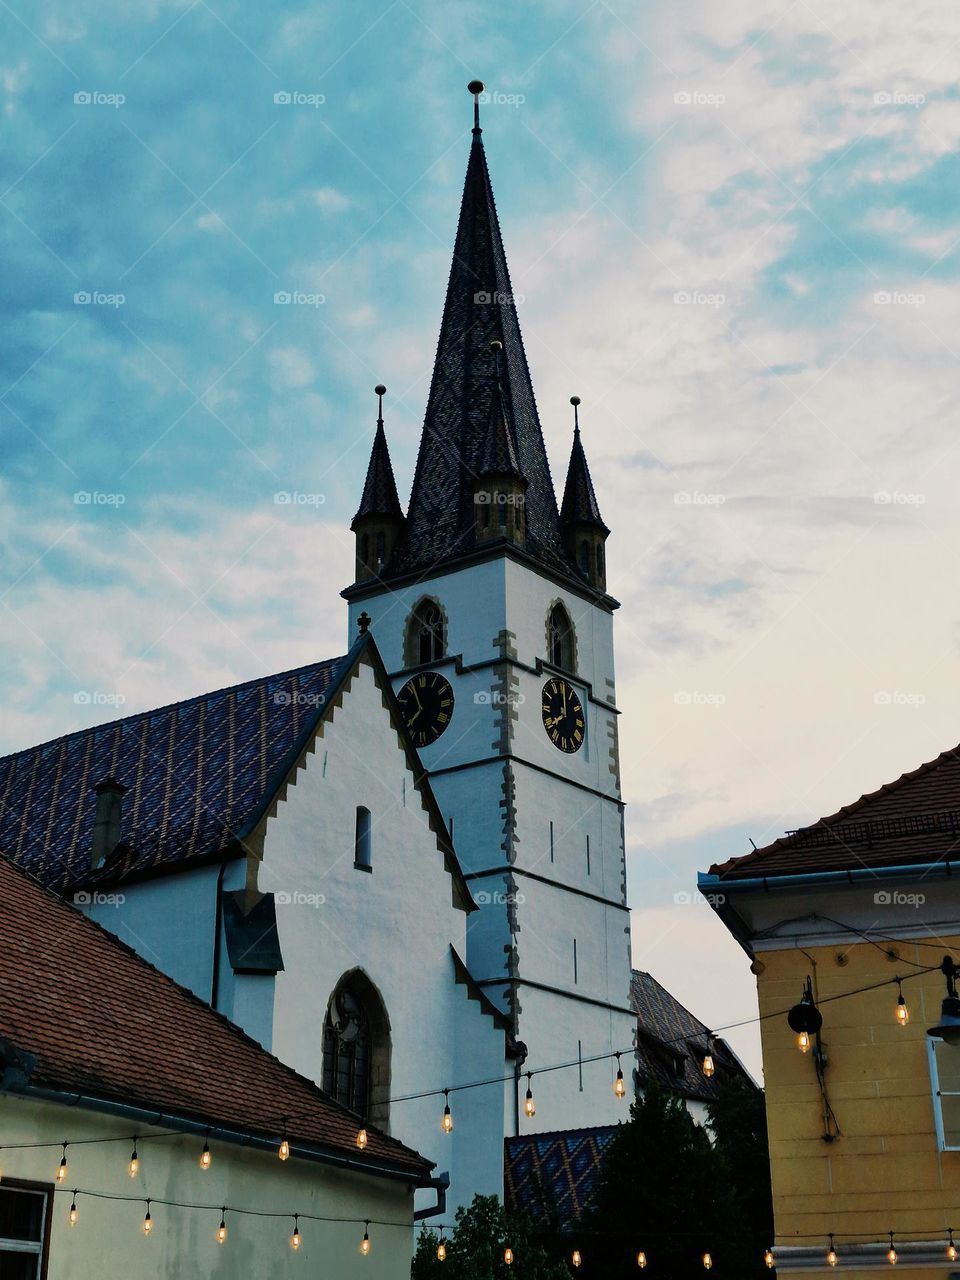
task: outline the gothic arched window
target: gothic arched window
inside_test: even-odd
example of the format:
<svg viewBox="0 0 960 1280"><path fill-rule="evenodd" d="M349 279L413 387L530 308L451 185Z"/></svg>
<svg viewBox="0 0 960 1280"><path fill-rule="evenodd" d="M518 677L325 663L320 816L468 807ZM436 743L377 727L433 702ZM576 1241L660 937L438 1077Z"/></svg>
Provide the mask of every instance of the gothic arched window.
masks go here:
<svg viewBox="0 0 960 1280"><path fill-rule="evenodd" d="M572 672L575 666L574 653L574 636L573 625L567 611L559 602L552 607L548 622L548 657L551 664Z"/></svg>
<svg viewBox="0 0 960 1280"><path fill-rule="evenodd" d="M596 548L596 564L598 577L602 579L604 572L604 551L602 542L598 542Z"/></svg>
<svg viewBox="0 0 960 1280"><path fill-rule="evenodd" d="M341 979L329 1003L323 1030L322 1088L338 1102L364 1119L385 1127L387 1120L387 1099L389 1095L390 1060L389 1025L383 1003L375 987L363 973L357 970Z"/></svg>
<svg viewBox="0 0 960 1280"><path fill-rule="evenodd" d="M422 665L439 660L445 655L446 643L444 618L437 601L426 599L419 603L411 615L408 623L406 657L408 666Z"/></svg>
<svg viewBox="0 0 960 1280"><path fill-rule="evenodd" d="M385 561L385 534L381 531L376 534L376 566L378 570L382 569Z"/></svg>

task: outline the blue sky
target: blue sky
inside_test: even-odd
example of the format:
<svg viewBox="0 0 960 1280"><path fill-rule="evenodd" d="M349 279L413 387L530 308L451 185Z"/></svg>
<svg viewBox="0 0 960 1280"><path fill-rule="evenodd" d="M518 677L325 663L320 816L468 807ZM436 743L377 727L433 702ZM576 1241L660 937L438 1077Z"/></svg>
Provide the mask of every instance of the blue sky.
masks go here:
<svg viewBox="0 0 960 1280"><path fill-rule="evenodd" d="M10 4L0 7L0 80L5 126L0 161L0 365L3 748L14 749L78 726L342 650L346 623L338 592L352 574L349 530L374 425L374 382L387 382L386 421L402 494L409 491L472 124L465 81L479 74L498 98L484 108L485 140L553 469L562 472L569 443L568 395L580 393L586 445L608 525L612 589L624 600L617 626L636 958L714 1025L753 1010L752 982L741 953L705 911L677 903L698 869L849 801L959 738L957 568L957 205L960 102L955 85L960 18L947 0L856 0L844 8L750 0L634 5L613 2L458 5L402 0L360 6L179 2ZM296 491L308 500L277 505L275 494ZM735 1042L756 1063L749 1032ZM276 305L284 290L311 301Z"/></svg>

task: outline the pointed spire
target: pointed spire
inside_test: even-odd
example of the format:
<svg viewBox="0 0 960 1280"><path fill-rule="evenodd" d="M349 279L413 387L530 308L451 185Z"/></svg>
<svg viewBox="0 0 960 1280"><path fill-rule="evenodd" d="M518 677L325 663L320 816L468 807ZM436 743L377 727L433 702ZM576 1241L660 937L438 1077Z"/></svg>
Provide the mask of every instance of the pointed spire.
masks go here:
<svg viewBox="0 0 960 1280"><path fill-rule="evenodd" d="M387 388L379 383L375 389L378 398L378 411L377 426L360 504L351 524L351 529L355 530L357 520L364 516L382 515L404 519L397 492L396 484L384 430L382 411L382 400Z"/></svg>
<svg viewBox="0 0 960 1280"><path fill-rule="evenodd" d="M507 425L518 473L527 483L524 512L526 552L555 571L570 575L574 569L561 534L557 505L524 348L479 125L479 80L468 86L474 97L474 128L432 381L405 530L389 568L390 576L431 570L434 566L472 551L476 543L474 491L478 477L486 461L491 426ZM499 390L490 376L490 342L501 342Z"/></svg>
<svg viewBox="0 0 960 1280"><path fill-rule="evenodd" d="M574 435L560 514L561 524L565 527L576 525L592 526L601 530L605 536L610 532L602 519L580 435L578 411L581 401L579 396L572 396L570 402L574 408Z"/></svg>
<svg viewBox="0 0 960 1280"><path fill-rule="evenodd" d="M489 422L477 473L478 477L511 476L526 484L517 458L512 432L507 420L507 413L500 376L500 354L503 346L497 339L491 343L495 365L494 388Z"/></svg>

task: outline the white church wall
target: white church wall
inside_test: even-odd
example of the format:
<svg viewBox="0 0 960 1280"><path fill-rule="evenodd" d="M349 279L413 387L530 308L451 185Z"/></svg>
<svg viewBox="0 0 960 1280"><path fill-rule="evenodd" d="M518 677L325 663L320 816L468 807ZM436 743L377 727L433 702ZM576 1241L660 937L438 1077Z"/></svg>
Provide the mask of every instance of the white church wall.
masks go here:
<svg viewBox="0 0 960 1280"><path fill-rule="evenodd" d="M378 989L389 1019L392 1045L390 1094L394 1096L464 1081L503 1071L504 1035L454 981L451 943L465 960L468 916L452 904L452 884L369 666L363 664L274 817L268 821L259 885L277 896L277 922L285 969L276 979L273 1052L307 1076L322 1078L322 1030L329 998L342 975L358 967ZM389 1130L451 1172L453 1203L502 1186L502 1115L496 1095L474 1122L469 1114L479 1103L456 1101L462 1116L453 1136L440 1133L441 1103L436 1098L391 1106ZM353 867L356 806L365 805L372 814L372 872ZM458 1148L469 1150L469 1166L450 1167Z"/></svg>

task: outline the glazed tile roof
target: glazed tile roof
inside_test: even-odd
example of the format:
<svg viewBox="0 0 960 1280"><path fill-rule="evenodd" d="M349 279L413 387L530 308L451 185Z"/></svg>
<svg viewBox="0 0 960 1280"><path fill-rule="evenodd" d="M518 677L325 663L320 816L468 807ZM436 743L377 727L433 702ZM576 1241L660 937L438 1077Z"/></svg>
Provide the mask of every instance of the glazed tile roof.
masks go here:
<svg viewBox="0 0 960 1280"><path fill-rule="evenodd" d="M120 846L103 871L107 877L221 853L248 830L320 714L347 660L335 658L245 683L103 725L91 727L0 759L0 845L12 861L49 886L59 888L88 878L95 808L94 786L110 774L126 786Z"/></svg>
<svg viewBox="0 0 960 1280"><path fill-rule="evenodd" d="M381 417L378 421L360 504L351 524L352 530L360 517L373 514L384 514L403 520L403 515L398 496L394 474Z"/></svg>
<svg viewBox="0 0 960 1280"><path fill-rule="evenodd" d="M602 1156L617 1132L618 1125L544 1133L505 1139L504 1201L508 1212L527 1212L537 1226L562 1229L576 1221L586 1207L596 1183Z"/></svg>
<svg viewBox="0 0 960 1280"><path fill-rule="evenodd" d="M471 551L474 546L474 483L479 473L496 384L492 340L501 341L500 370L507 421L511 425L518 469L528 484L525 503L527 552L567 576L576 574L562 543L556 500L523 343L480 130L474 131L436 356L405 532L383 577L428 570L436 564Z"/></svg>
<svg viewBox="0 0 960 1280"><path fill-rule="evenodd" d="M876 870L915 863L949 862L960 859L960 746L946 752L813 824L787 834L764 847L710 868L710 874L726 879L786 875L828 871Z"/></svg>
<svg viewBox="0 0 960 1280"><path fill-rule="evenodd" d="M595 526L608 535L609 531L601 516L593 484L582 443L579 428L576 427L574 437L560 512L561 525L583 524Z"/></svg>
<svg viewBox="0 0 960 1280"><path fill-rule="evenodd" d="M491 416L478 467L478 476L511 476L523 480L517 456L511 429L508 423L502 389L498 382L494 397L491 403Z"/></svg>
<svg viewBox="0 0 960 1280"><path fill-rule="evenodd" d="M708 1079L702 1072L702 1062L707 1050L709 1028L691 1013L649 973L633 970L631 982L631 1004L638 1018L637 1067L640 1085L653 1081L662 1089L678 1093L688 1100L708 1102L718 1096L724 1077L734 1073L750 1078L722 1039L713 1036L711 1053L716 1065L716 1074Z"/></svg>
<svg viewBox="0 0 960 1280"><path fill-rule="evenodd" d="M129 1104L211 1127L231 1128L273 1140L282 1130L284 1116L295 1155L298 1140L353 1159L357 1164L408 1172L416 1180L433 1167L423 1157L370 1127L365 1153L356 1149L357 1119L310 1082L277 1060L230 1022L149 964L113 936L0 857L0 1036L36 1058L29 1080L32 1085Z"/></svg>

